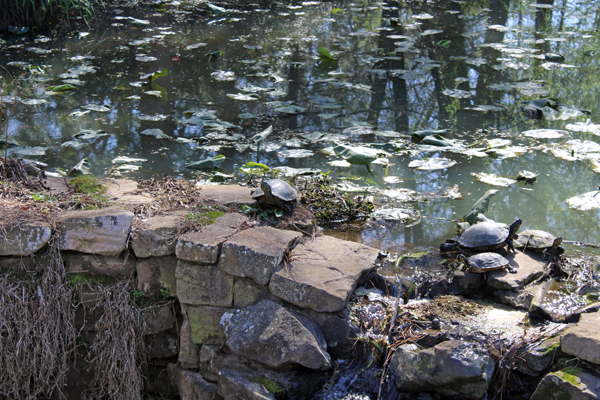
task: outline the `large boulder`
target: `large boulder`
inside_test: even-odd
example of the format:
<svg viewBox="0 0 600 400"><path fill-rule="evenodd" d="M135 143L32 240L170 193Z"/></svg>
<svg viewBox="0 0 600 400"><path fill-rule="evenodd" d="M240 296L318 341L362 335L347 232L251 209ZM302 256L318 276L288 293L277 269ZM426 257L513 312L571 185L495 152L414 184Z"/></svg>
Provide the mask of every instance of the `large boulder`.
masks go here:
<svg viewBox="0 0 600 400"><path fill-rule="evenodd" d="M0 256L27 256L36 252L48 243L51 236L51 229L50 224L43 222L25 222L21 221L14 225L2 227L2 236L0 242Z"/></svg>
<svg viewBox="0 0 600 400"><path fill-rule="evenodd" d="M592 313L582 314L579 322L574 326L567 330L561 340L561 349L564 353L578 357L586 361L596 364L600 364L600 312Z"/></svg>
<svg viewBox="0 0 600 400"><path fill-rule="evenodd" d="M327 345L319 326L309 318L270 300L263 300L255 305L224 315L221 321L227 341L227 345L234 353L274 368L294 364L298 364L311 369L328 369L331 365L330 357L327 351Z"/></svg>
<svg viewBox="0 0 600 400"><path fill-rule="evenodd" d="M103 255L116 255L125 250L134 214L117 206L97 210L69 211L62 214L59 218L60 236L58 242L60 250L73 250L85 253Z"/></svg>
<svg viewBox="0 0 600 400"><path fill-rule="evenodd" d="M448 340L428 349L421 350L414 344L407 344L399 346L392 357L390 364L390 370L395 379L396 386L402 392L420 392L433 391L452 398L467 399L481 399L485 396L493 374L495 366L488 353L477 344L458 340Z"/></svg>
<svg viewBox="0 0 600 400"><path fill-rule="evenodd" d="M260 227L244 230L236 234L223 244L218 266L229 274L239 277L248 277L265 286L269 281L273 272L278 268L286 253L298 241L302 234L286 230L281 230L270 227Z"/></svg>
<svg viewBox="0 0 600 400"><path fill-rule="evenodd" d="M274 273L269 284L269 289L272 294L292 304L319 312L334 312L343 310L350 296L364 277L374 268L374 262L378 254L378 250L362 244L342 240L327 236L322 236L303 244L298 245L293 251L291 260Z"/></svg>
<svg viewBox="0 0 600 400"><path fill-rule="evenodd" d="M547 374L540 382L535 391L530 398L530 400L595 400L600 399L600 373L582 368L569 367L561 370Z"/></svg>

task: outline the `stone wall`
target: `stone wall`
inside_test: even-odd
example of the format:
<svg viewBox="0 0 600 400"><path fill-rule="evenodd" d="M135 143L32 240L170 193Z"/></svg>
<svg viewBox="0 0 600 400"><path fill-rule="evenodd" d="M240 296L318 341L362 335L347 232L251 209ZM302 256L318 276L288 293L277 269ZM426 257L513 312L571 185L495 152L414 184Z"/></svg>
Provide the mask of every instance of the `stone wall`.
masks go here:
<svg viewBox="0 0 600 400"><path fill-rule="evenodd" d="M185 399L208 399L273 398L282 390L291 398L308 398L316 388L323 371L331 367L331 358L347 356L352 350L352 330L343 312L352 292L373 268L378 251L369 247L324 236L315 239L304 237L298 232L252 226L243 214L227 213L199 231L177 236L178 229L184 222L184 213L175 212L141 221L132 233L133 213L117 206L101 210L66 212L59 217L57 232L45 223L20 224L6 229L5 241L0 242L0 267L6 271L23 262L28 262L36 252L43 252L54 234L53 245L59 246L68 276L102 277L115 282L127 278L135 278L136 297L156 298L157 303L140 311L146 325L145 338L149 362L146 383L147 391L181 395ZM93 285L84 285L80 291L76 326L82 336L93 336L100 316ZM88 383L82 373L63 392L76 398Z"/></svg>

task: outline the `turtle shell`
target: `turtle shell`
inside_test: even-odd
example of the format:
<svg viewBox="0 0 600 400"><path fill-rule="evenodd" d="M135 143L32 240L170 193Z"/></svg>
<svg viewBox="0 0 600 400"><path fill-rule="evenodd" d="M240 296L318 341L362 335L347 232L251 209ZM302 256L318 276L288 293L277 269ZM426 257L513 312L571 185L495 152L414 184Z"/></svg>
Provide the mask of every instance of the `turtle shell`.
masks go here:
<svg viewBox="0 0 600 400"><path fill-rule="evenodd" d="M289 202L294 201L298 199L298 191L285 181L280 179L271 179L265 181L264 184L268 185L271 191L271 194L274 198L284 202ZM252 197L259 200L264 196L264 191L259 187L253 192Z"/></svg>
<svg viewBox="0 0 600 400"><path fill-rule="evenodd" d="M518 238L514 240L514 246L520 248L524 248L536 251L542 251L555 245L555 241L559 238L547 232L539 230L526 230L520 233ZM560 243L556 244L557 247Z"/></svg>
<svg viewBox="0 0 600 400"><path fill-rule="evenodd" d="M509 234L509 229L495 222L481 222L470 227L463 232L457 239L458 243L463 247L474 250L481 250L479 251L492 250L500 246L507 241Z"/></svg>
<svg viewBox="0 0 600 400"><path fill-rule="evenodd" d="M509 260L497 253L491 252L484 252L472 256L468 258L468 262L470 267L470 272L478 273L482 273L507 267L509 264Z"/></svg>

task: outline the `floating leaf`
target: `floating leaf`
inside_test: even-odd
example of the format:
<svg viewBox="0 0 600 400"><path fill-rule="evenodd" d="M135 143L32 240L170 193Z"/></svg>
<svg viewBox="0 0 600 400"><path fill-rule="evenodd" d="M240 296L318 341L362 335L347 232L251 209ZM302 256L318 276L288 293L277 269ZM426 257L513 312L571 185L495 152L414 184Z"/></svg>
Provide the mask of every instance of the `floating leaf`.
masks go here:
<svg viewBox="0 0 600 400"><path fill-rule="evenodd" d="M159 59L157 58L152 56L140 55L135 58L137 61L144 62L149 62L156 61Z"/></svg>
<svg viewBox="0 0 600 400"><path fill-rule="evenodd" d="M72 177L76 177L84 175L89 175L90 173L91 166L87 159L86 158L82 159L82 160L69 170L67 176Z"/></svg>
<svg viewBox="0 0 600 400"><path fill-rule="evenodd" d="M244 44L243 47L250 50L261 50L262 48L262 46L258 45L250 45Z"/></svg>
<svg viewBox="0 0 600 400"><path fill-rule="evenodd" d="M170 139L170 137L164 133L161 129L156 128L154 129L149 129L143 130L140 134L148 136L152 136L158 139Z"/></svg>
<svg viewBox="0 0 600 400"><path fill-rule="evenodd" d="M571 208L578 210L585 211L600 208L600 190L594 191L584 193L584 194L572 197L566 200L567 205Z"/></svg>
<svg viewBox="0 0 600 400"><path fill-rule="evenodd" d="M415 168L418 170L436 170L449 168L457 164L456 161L445 158L439 157L429 158L421 160L415 160L411 161L408 165L409 168Z"/></svg>
<svg viewBox="0 0 600 400"><path fill-rule="evenodd" d="M400 223L407 227L413 226L421 222L422 218L418 210L410 208L383 208L375 211L371 214L370 218L377 220L384 220L390 222L395 222Z"/></svg>
<svg viewBox="0 0 600 400"><path fill-rule="evenodd" d="M530 130L522 132L523 135L529 137L540 139L551 139L560 138L569 135L567 131L552 129L537 129L535 130Z"/></svg>
<svg viewBox="0 0 600 400"><path fill-rule="evenodd" d="M207 6L212 13L216 15L223 15L227 13L228 12L225 8L214 5L210 3L206 3Z"/></svg>
<svg viewBox="0 0 600 400"><path fill-rule="evenodd" d="M374 149L362 146L350 146L337 142L333 142L333 150L337 156L354 165L368 165L380 157L387 157L389 154L382 150Z"/></svg>
<svg viewBox="0 0 600 400"><path fill-rule="evenodd" d="M207 46L207 43L200 42L198 43L192 44L185 47L185 50L191 50L206 46Z"/></svg>
<svg viewBox="0 0 600 400"><path fill-rule="evenodd" d="M275 107L274 110L275 111L283 113L292 114L299 114L303 113L306 109L305 108L293 105L289 105L285 106Z"/></svg>
<svg viewBox="0 0 600 400"><path fill-rule="evenodd" d="M247 94L240 93L236 94L227 94L227 96L235 100L246 101L254 101L259 99L259 96L256 94Z"/></svg>
<svg viewBox="0 0 600 400"><path fill-rule="evenodd" d="M451 97L458 98L468 98L472 96L471 92L459 89L447 89L442 92L442 93Z"/></svg>
<svg viewBox="0 0 600 400"><path fill-rule="evenodd" d="M252 162L249 162L239 168L241 172L250 175L260 175L267 172L271 171L271 168L270 168L264 164Z"/></svg>
<svg viewBox="0 0 600 400"><path fill-rule="evenodd" d="M99 130L83 129L81 131L73 136L74 138L82 140L89 140L94 139L105 136L109 136L110 135L103 130Z"/></svg>
<svg viewBox="0 0 600 400"><path fill-rule="evenodd" d="M477 181L491 185L496 186L506 187L517 182L515 179L500 176L496 174L490 173L471 173Z"/></svg>
<svg viewBox="0 0 600 400"><path fill-rule="evenodd" d="M161 69L155 72L147 74L141 76L140 79L145 80L149 83L160 77L165 77L168 73L168 72L166 68L161 68Z"/></svg>
<svg viewBox="0 0 600 400"><path fill-rule="evenodd" d="M222 50L218 50L210 53L205 54L208 58L208 62L210 62L215 61L222 56L223 52Z"/></svg>
<svg viewBox="0 0 600 400"><path fill-rule="evenodd" d="M327 63L337 63L338 61L337 59L333 57L327 49L323 47L318 47L317 51L321 60Z"/></svg>
<svg viewBox="0 0 600 400"><path fill-rule="evenodd" d="M143 162L147 162L147 159L139 158L133 158L126 156L119 156L112 160L112 163L126 163Z"/></svg>
<svg viewBox="0 0 600 400"><path fill-rule="evenodd" d="M272 125L267 128L261 132L253 136L249 139L251 142L258 143L264 142L269 135L273 132L273 127Z"/></svg>
<svg viewBox="0 0 600 400"><path fill-rule="evenodd" d="M218 166L227 158L222 155L217 155L217 156L203 160L197 161L186 165L187 168L195 169L208 170L219 167Z"/></svg>
<svg viewBox="0 0 600 400"><path fill-rule="evenodd" d="M314 155L314 152L309 150L301 149L290 149L288 150L284 150L277 152L277 156L284 158L301 158L310 157Z"/></svg>
<svg viewBox="0 0 600 400"><path fill-rule="evenodd" d="M104 105L89 104L82 107L83 108L91 111L102 112L108 112L112 110L108 107Z"/></svg>
<svg viewBox="0 0 600 400"><path fill-rule="evenodd" d="M48 89L49 90L53 92L66 92L70 91L75 90L78 88L70 84L62 84L64 85L54 86L49 86Z"/></svg>
<svg viewBox="0 0 600 400"><path fill-rule="evenodd" d="M27 105L39 105L47 103L47 101L43 99L30 99L26 100L21 100L21 103Z"/></svg>
<svg viewBox="0 0 600 400"><path fill-rule="evenodd" d="M212 73L211 72L211 77L216 80L219 81L234 81L237 79L234 72L230 71L217 71Z"/></svg>

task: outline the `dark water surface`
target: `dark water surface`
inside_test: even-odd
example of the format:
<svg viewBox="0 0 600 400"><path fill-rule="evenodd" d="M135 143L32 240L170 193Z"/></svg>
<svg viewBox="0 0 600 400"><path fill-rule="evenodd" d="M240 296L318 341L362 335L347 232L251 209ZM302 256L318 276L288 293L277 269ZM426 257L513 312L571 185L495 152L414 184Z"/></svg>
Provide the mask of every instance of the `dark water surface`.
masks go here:
<svg viewBox="0 0 600 400"><path fill-rule="evenodd" d="M144 178L162 174L192 179L197 171L185 167L189 163L222 154L226 159L219 167L241 183L249 178L238 171L242 165L257 160L271 167L316 168L331 172L332 179L366 189L382 207L413 207L421 213L422 222L406 229L403 224L375 224L338 235L389 250L434 247L453 234L455 223L487 189L499 189L486 216L509 224L517 217L524 219L523 228L538 228L562 235L565 240L600 243L599 209L580 211L569 208L566 199L595 190L600 182L600 140L599 101L598 46L599 10L594 1L545 1L537 3L503 0L484 1L384 2L306 2L250 4L218 15L206 11L206 3L166 5L167 13L138 7L116 9L88 31L53 39L43 37L11 38L0 50L0 63L5 82L21 74L21 85L9 125L9 135L22 145L10 149L14 155L46 162L51 172L55 168L69 169L84 157L91 163L94 175ZM330 148L333 140L370 148L393 142L400 150L394 154L388 144L388 165L372 164L373 177L363 165L341 166ZM427 195L457 185L464 200L431 199L404 203L393 199L395 189L406 188ZM504 188L476 181L472 173L491 173L514 178L521 169L539 173L535 184L514 183ZM446 139L457 140L452 147L425 146L411 141L413 131L443 129ZM442 157L457 163L441 170L417 170L410 162ZM257 154L256 145L247 140L271 125L275 128ZM46 87L68 82L78 88L68 94L50 95ZM166 67L168 74L143 87L140 76ZM325 47L339 62L330 64L319 59L318 48ZM556 138L538 138L535 129L560 129ZM159 140L141 131L159 128L170 138ZM300 107L300 115L276 106L287 100ZM42 69L34 77L20 61ZM92 137L79 135L87 129L107 135ZM146 161L113 162L121 155ZM483 140L506 139L504 143L492 142L488 154ZM206 54L222 50L222 56L210 62ZM122 164L135 165L138 171L117 170ZM227 95L245 94L245 101ZM148 21L141 26L129 17Z"/></svg>

